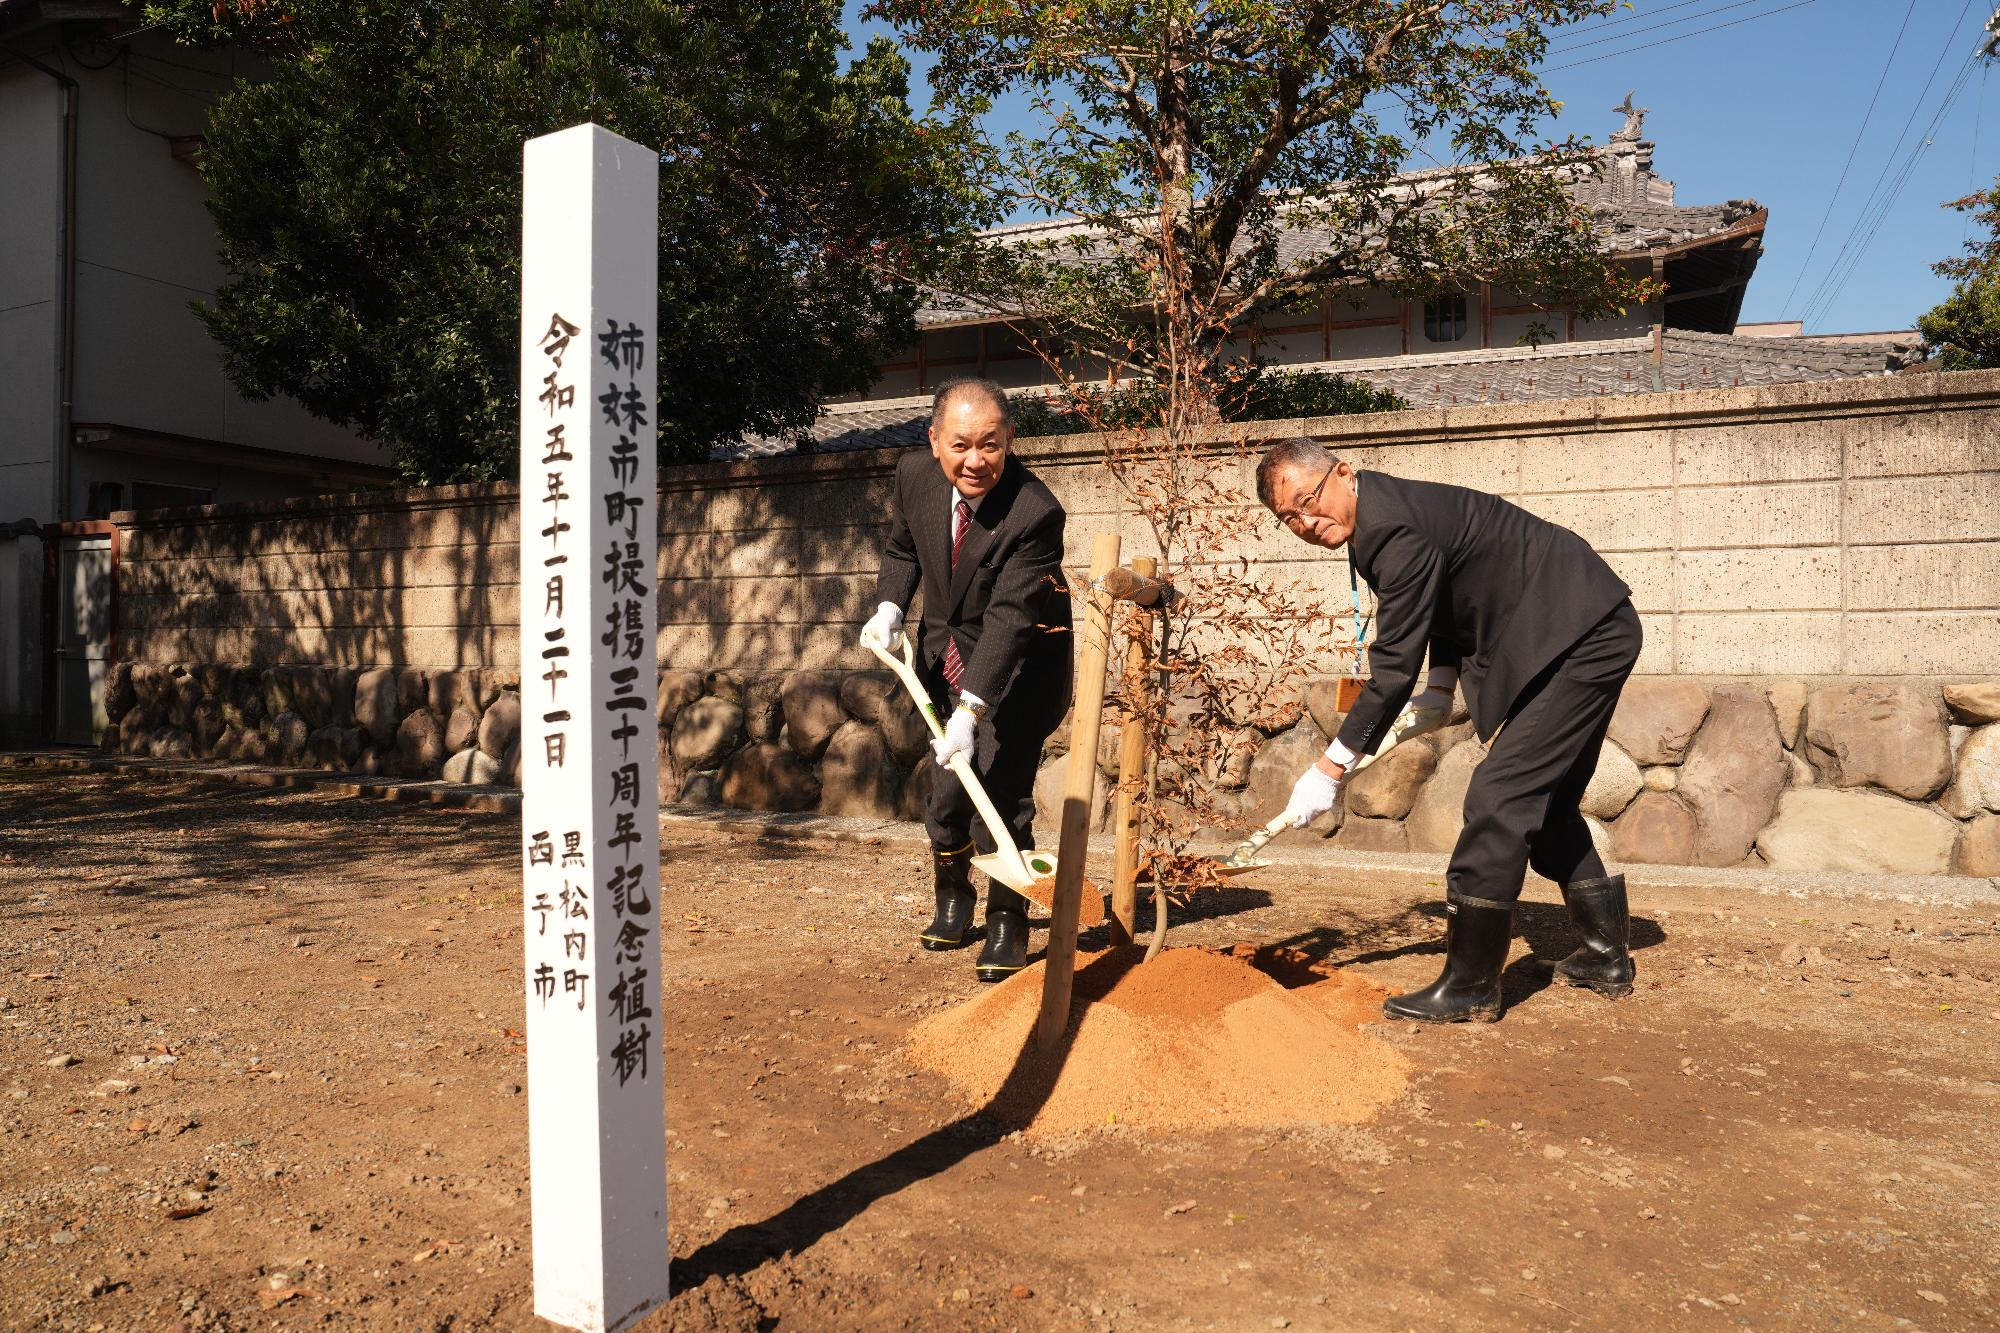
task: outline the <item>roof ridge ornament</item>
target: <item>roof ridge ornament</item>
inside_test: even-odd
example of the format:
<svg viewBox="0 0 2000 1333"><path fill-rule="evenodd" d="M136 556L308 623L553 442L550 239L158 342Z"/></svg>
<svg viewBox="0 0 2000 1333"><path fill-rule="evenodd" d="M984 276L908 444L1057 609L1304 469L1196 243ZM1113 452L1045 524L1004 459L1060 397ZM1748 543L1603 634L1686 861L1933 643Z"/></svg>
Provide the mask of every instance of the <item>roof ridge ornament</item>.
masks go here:
<svg viewBox="0 0 2000 1333"><path fill-rule="evenodd" d="M1634 90L1627 93L1622 103L1611 109L1625 117L1625 122L1622 128L1610 136L1612 143L1637 142L1642 138L1644 118L1651 108L1633 106Z"/></svg>

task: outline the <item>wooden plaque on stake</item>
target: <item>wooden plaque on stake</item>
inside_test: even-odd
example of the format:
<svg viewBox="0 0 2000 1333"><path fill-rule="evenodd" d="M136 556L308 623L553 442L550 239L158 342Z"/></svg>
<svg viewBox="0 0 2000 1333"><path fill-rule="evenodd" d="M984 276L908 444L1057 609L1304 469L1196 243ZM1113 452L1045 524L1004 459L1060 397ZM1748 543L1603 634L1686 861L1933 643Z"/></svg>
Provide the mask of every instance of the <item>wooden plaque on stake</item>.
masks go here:
<svg viewBox="0 0 2000 1333"><path fill-rule="evenodd" d="M594 1333L621 1328L669 1296L658 915L656 382L658 153L590 123L527 141L524 152L520 559L522 824L531 1207L535 1312L546 1320Z"/></svg>

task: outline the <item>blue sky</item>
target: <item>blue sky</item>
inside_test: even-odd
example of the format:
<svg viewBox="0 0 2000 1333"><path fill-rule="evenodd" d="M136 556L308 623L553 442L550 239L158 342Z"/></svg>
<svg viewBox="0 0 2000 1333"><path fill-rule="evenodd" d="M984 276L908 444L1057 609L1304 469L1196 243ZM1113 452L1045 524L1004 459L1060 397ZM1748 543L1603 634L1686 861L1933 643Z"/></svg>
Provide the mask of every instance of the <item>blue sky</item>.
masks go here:
<svg viewBox="0 0 2000 1333"><path fill-rule="evenodd" d="M1949 291L1928 265L1958 249L1969 233L1964 216L1939 207L2000 175L2000 61L1969 63L1996 0L1636 0L1619 14L1562 32L1545 66L1545 80L1567 107L1551 133L1580 133L1601 143L1622 121L1611 109L1632 89L1637 105L1650 108L1645 135L1656 143L1655 170L1674 181L1682 204L1752 198L1771 210L1765 250L1742 313L1746 322L1806 317L1811 333L1905 328ZM994 129L1033 129L1032 113L1018 100L996 112ZM849 3L849 32L859 39L885 29L852 20L860 5ZM920 63L912 100L926 95Z"/></svg>

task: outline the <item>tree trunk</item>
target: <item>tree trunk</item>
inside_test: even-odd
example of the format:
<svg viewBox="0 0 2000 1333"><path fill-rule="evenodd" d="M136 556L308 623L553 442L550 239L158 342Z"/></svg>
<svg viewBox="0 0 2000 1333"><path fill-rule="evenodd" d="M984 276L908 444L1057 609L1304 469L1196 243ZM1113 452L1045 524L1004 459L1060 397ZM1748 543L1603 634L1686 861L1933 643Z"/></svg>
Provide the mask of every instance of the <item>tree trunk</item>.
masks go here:
<svg viewBox="0 0 2000 1333"><path fill-rule="evenodd" d="M1194 284L1193 226L1193 130L1187 97L1186 72L1191 34L1184 21L1168 22L1157 73L1158 148L1155 168L1159 190L1160 264L1158 272L1159 294L1165 337L1161 367L1168 399L1165 426L1170 432L1212 424L1217 415L1205 373L1208 363L1198 349L1203 336L1200 304Z"/></svg>

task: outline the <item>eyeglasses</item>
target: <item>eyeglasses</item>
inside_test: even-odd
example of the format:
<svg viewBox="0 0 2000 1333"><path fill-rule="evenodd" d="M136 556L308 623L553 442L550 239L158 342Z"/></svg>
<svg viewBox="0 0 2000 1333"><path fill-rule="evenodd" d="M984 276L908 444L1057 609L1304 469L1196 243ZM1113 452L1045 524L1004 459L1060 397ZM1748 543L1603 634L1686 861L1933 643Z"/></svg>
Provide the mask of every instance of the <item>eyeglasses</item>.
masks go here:
<svg viewBox="0 0 2000 1333"><path fill-rule="evenodd" d="M1289 528L1294 528L1296 523L1303 522L1306 513L1316 502L1319 495L1338 464L1336 459L1329 467L1312 490L1293 508L1278 511L1276 515L1282 524Z"/></svg>

